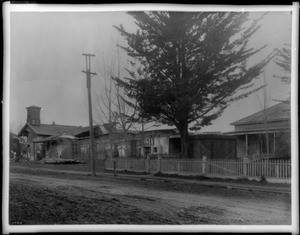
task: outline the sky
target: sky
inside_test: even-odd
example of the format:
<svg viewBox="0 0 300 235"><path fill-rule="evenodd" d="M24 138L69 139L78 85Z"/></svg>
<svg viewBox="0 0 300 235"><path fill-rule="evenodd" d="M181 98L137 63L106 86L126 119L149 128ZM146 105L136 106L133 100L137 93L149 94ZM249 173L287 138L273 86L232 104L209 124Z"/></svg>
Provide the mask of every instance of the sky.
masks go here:
<svg viewBox="0 0 300 235"><path fill-rule="evenodd" d="M91 70L98 74L92 78L92 98L94 114L94 119L97 114L96 99L103 92L104 70L104 65L116 65L117 43L122 43L122 39L113 25L122 25L128 30L134 32L137 28L132 18L124 12L11 12L10 17L10 111L10 127L13 132L17 133L26 121L26 107L34 105L41 107L41 123L50 124L54 121L58 124L81 126L88 126L88 106L85 74L81 72L85 67L85 59L81 53L91 53L96 55L92 60ZM254 61L266 55L275 48L282 48L285 43L291 43L291 14L287 12L270 12L261 23L262 27L253 37L251 43L255 48L267 43L268 47L253 60ZM210 126L205 127L200 131L218 131L225 132L234 130L231 123L261 110L262 95L260 91L247 98L231 104L224 112L222 116L213 122ZM273 76L280 75L281 71L272 61L265 69L264 75L267 81L268 106L276 104L275 99L286 99L290 89ZM124 63L120 65L123 72L128 63ZM119 51L124 62L126 53ZM252 12L251 17L256 18L259 13ZM262 76L256 83L262 84Z"/></svg>

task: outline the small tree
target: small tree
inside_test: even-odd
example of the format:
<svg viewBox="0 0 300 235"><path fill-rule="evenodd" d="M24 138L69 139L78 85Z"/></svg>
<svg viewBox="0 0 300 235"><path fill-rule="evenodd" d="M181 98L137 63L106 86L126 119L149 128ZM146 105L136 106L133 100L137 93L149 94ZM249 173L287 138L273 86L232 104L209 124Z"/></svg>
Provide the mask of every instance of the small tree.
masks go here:
<svg viewBox="0 0 300 235"><path fill-rule="evenodd" d="M133 102L124 98L126 96L123 96L122 99L123 102L126 103L127 107L131 107L132 108L130 109L135 111L133 113L132 111L130 116L126 116L126 120L130 123L131 123L130 128L135 129L133 130L137 131L141 138L140 139L141 157L144 158L145 156L144 150L145 132L146 131L154 126L157 127L161 125L158 123L153 123L150 118L145 116L141 116L140 108L137 103L138 102ZM118 78L117 77L113 79L115 79L117 82Z"/></svg>
<svg viewBox="0 0 300 235"><path fill-rule="evenodd" d="M117 58L118 64L115 63L116 60L112 61L109 66L103 61L102 78L102 91L104 87L104 93L98 95L97 100L99 110L98 115L98 119L102 125L104 124L109 134L110 156L113 156L113 152L117 151L116 147L119 143L120 146L121 137L124 142L124 148L125 156L127 156L127 150L128 134L134 123L133 116L135 116L135 111L133 106L129 105L127 101L124 98L124 88L117 86L116 82L113 77L120 75L119 60L119 52Z"/></svg>
<svg viewBox="0 0 300 235"><path fill-rule="evenodd" d="M264 46L257 49L249 48L248 43L250 38L259 28L258 24L259 19L255 20L246 27L245 23L249 22L248 13L228 12L128 12L135 18L137 26L141 28L134 33L127 32L122 25L116 27L126 39L128 46L121 46L131 58L132 68L128 70L130 76L123 79L119 78L118 83L125 88L129 98L137 100L140 110L141 116L149 116L153 119L162 123L176 126L179 131L181 139L181 150L182 156L188 157L188 129L199 130L204 126L208 125L221 114L226 107L233 101L247 96L254 91L252 80L258 77L265 66L271 59L271 55L252 66L247 66L247 60L258 52L262 50Z"/></svg>
<svg viewBox="0 0 300 235"><path fill-rule="evenodd" d="M276 133L276 141L277 143L275 151L276 156L280 158L291 158L291 135L290 131L286 132L282 132Z"/></svg>
<svg viewBox="0 0 300 235"><path fill-rule="evenodd" d="M112 106L113 106L114 99L114 95L113 84L110 78L113 74L113 72L114 68L112 67L107 66L106 63L103 63L102 76L104 91L102 94L100 93L97 98L98 108L98 119L101 125L106 125L109 136L109 144L110 148L109 155L111 158L113 154L114 140L113 133L114 135L114 128L112 128L113 121L114 115Z"/></svg>

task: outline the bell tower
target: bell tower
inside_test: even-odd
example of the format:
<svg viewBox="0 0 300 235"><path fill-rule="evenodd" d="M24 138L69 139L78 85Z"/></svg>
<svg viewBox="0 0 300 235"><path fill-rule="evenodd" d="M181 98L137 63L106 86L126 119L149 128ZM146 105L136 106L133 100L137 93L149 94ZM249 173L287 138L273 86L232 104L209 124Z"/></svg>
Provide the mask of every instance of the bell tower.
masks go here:
<svg viewBox="0 0 300 235"><path fill-rule="evenodd" d="M33 105L33 106L28 107L26 108L27 110L27 122L28 124L37 126L40 125L41 121L40 120L40 113L41 107L38 107Z"/></svg>

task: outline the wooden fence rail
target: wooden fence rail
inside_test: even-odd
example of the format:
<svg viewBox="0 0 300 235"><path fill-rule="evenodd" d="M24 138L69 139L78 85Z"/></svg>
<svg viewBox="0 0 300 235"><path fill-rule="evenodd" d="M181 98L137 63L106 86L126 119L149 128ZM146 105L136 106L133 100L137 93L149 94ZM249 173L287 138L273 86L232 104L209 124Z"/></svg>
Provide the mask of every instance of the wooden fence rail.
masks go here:
<svg viewBox="0 0 300 235"><path fill-rule="evenodd" d="M291 178L291 162L288 160L276 160L272 159L259 161L249 161L249 159L237 160L216 160L212 159L206 160L206 158L194 160L170 159L165 159L161 158L155 159L141 159L119 158L117 159L107 159L105 163L106 169L112 170L114 166L114 161L116 161L116 170L156 173L159 172L173 174L208 175L230 176L249 177L256 177L277 178L287 179Z"/></svg>

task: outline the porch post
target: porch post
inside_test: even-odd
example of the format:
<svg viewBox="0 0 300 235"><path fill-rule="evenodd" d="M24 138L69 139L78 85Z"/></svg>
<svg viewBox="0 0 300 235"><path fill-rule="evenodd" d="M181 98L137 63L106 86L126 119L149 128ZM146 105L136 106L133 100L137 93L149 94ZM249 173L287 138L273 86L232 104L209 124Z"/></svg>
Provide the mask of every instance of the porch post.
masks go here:
<svg viewBox="0 0 300 235"><path fill-rule="evenodd" d="M276 134L274 131L273 136L273 151L274 157L276 157L275 154L276 150L275 152L276 148L275 142Z"/></svg>
<svg viewBox="0 0 300 235"><path fill-rule="evenodd" d="M52 141L50 139L49 150L49 157L52 158L52 146L51 145Z"/></svg>
<svg viewBox="0 0 300 235"><path fill-rule="evenodd" d="M248 144L248 137L247 133L245 137L246 151L246 155L248 156L249 155Z"/></svg>
<svg viewBox="0 0 300 235"><path fill-rule="evenodd" d="M33 159L35 162L36 158L36 147L34 142L33 144Z"/></svg>
<svg viewBox="0 0 300 235"><path fill-rule="evenodd" d="M148 154L147 157L147 165L146 163L147 168L146 172L149 173L150 173L150 158Z"/></svg>

